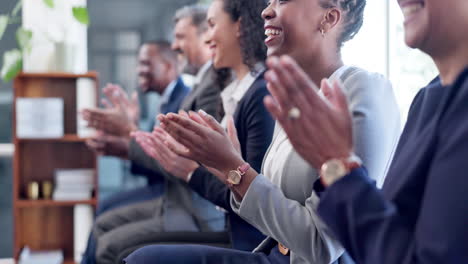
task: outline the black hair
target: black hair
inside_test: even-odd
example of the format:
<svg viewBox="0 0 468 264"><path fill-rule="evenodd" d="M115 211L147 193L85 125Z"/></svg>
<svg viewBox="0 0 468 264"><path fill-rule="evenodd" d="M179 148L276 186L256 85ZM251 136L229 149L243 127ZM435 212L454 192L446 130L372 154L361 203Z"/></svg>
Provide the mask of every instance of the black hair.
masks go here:
<svg viewBox="0 0 468 264"><path fill-rule="evenodd" d="M164 59L173 64L177 64L177 54L171 47L171 43L165 40L147 40L149 41L144 41L142 45L152 45L156 46L159 55Z"/></svg>
<svg viewBox="0 0 468 264"><path fill-rule="evenodd" d="M364 16L364 11L366 4L366 0L321 0L321 6L324 8L328 8L337 7L344 12L343 21L343 30L338 40L338 46L340 47L346 42L352 39L358 33L361 28L363 24Z"/></svg>
<svg viewBox="0 0 468 264"><path fill-rule="evenodd" d="M265 25L261 15L262 11L267 7L267 0L222 0L224 5L224 9L230 16L233 21L237 21L240 20L240 44L242 55L243 63L248 66L251 71L255 72L255 67L256 63L266 61L266 56L267 48L264 43L265 37L263 26Z"/></svg>

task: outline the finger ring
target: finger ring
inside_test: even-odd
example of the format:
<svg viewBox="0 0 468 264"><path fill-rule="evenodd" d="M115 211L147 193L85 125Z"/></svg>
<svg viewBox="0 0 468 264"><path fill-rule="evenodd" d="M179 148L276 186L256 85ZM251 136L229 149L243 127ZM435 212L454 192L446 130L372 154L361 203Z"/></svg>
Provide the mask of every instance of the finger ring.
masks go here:
<svg viewBox="0 0 468 264"><path fill-rule="evenodd" d="M294 120L299 119L301 115L301 111L296 107L292 107L288 112L288 118Z"/></svg>

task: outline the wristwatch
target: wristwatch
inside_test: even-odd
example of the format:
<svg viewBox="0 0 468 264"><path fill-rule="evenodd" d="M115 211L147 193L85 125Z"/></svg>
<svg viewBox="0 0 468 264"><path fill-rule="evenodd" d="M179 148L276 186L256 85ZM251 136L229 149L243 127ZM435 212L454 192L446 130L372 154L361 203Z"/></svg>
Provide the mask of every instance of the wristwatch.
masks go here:
<svg viewBox="0 0 468 264"><path fill-rule="evenodd" d="M346 175L352 170L356 168L361 167L362 163L361 159L353 153L347 158L343 159L331 159L325 162L321 167L320 172L320 176L323 184L328 186L332 184Z"/></svg>
<svg viewBox="0 0 468 264"><path fill-rule="evenodd" d="M227 184L231 187L237 185L239 185L242 179L242 176L250 169L250 165L248 163L244 163L235 170L231 170L228 174L227 180Z"/></svg>

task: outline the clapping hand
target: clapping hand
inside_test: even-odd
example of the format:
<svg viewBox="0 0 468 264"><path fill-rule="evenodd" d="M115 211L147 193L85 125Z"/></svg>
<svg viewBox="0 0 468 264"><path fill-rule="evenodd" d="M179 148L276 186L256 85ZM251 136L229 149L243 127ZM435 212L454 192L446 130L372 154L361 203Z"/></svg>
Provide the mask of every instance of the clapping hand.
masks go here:
<svg viewBox="0 0 468 264"><path fill-rule="evenodd" d="M287 134L290 141L298 153L315 168L319 168L328 160L335 158L346 158L353 151L352 122L348 107L347 100L342 90L342 85L338 82L331 83L327 80L322 80L320 88L326 98L319 94L319 89L294 60L288 56L284 56L280 59L276 57L269 58L267 62L269 70L265 75L268 89L272 95L265 98L264 102L273 117L277 119Z"/></svg>
<svg viewBox="0 0 468 264"><path fill-rule="evenodd" d="M171 147L180 151L185 151L185 147L177 142L168 134L160 128L156 127L152 133L144 132L141 131L133 132L132 135L145 152L148 155L157 160L164 169L173 175L185 181L188 181L188 175L194 171L199 167L198 163L177 154L168 147L169 143Z"/></svg>
<svg viewBox="0 0 468 264"><path fill-rule="evenodd" d="M230 131L227 133L215 119L201 110L197 113L191 112L189 116L177 114L159 115L158 118L161 123L161 127L178 142L186 148L184 149L172 149L178 154L185 157L199 162L206 166L211 168L216 171L219 177L225 177L229 171L236 168L244 163L239 150L239 145L232 118L229 119L230 125L228 126Z"/></svg>
<svg viewBox="0 0 468 264"><path fill-rule="evenodd" d="M128 154L130 142L130 137L123 137L106 134L98 130L98 132L93 138L87 139L86 143L89 148L99 155L119 157L119 158L126 159L128 158Z"/></svg>
<svg viewBox="0 0 468 264"><path fill-rule="evenodd" d="M130 132L135 131L137 127L139 112L139 106L136 94L134 94L134 97L131 101L120 86L109 84L104 88L104 92L108 98L103 100L104 109L84 109L81 113L84 120L88 121L88 126L96 129L110 135L128 137Z"/></svg>

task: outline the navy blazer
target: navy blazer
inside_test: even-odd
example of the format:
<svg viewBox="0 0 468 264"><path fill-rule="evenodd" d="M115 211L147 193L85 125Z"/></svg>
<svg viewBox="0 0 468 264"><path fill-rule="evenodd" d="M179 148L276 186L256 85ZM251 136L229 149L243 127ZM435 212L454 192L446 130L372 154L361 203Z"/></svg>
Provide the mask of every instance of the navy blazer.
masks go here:
<svg viewBox="0 0 468 264"><path fill-rule="evenodd" d="M257 78L240 101L235 111L234 118L240 144L243 159L247 161L255 170L260 171L264 156L271 142L274 128L274 121L265 107L263 103L263 98L269 94L266 88L266 83L262 72ZM188 185L204 198L221 207L227 211L230 227L230 232L233 248L241 250L252 251L265 237L259 231L239 217L231 208L230 203L230 197L231 193L230 189L207 170L202 167L195 171Z"/></svg>
<svg viewBox="0 0 468 264"><path fill-rule="evenodd" d="M190 93L191 89L185 85L182 79L179 76L167 103L161 106L160 111L161 114L173 113L177 113L185 97ZM151 170L132 162L131 165L131 172L134 174L144 175L148 180L148 184L153 185L151 184L162 183L165 178L158 174L156 174ZM153 124L152 122L151 128L154 128L155 118L152 118Z"/></svg>
<svg viewBox="0 0 468 264"><path fill-rule="evenodd" d="M392 164L389 169L382 191L378 190L366 175L365 169L359 168L327 188L321 196L319 213L356 262L364 264L429 264L468 263L468 67L459 77L454 84L443 87L438 78L419 92L412 104L407 123L399 142ZM320 188L318 182L315 188Z"/></svg>

